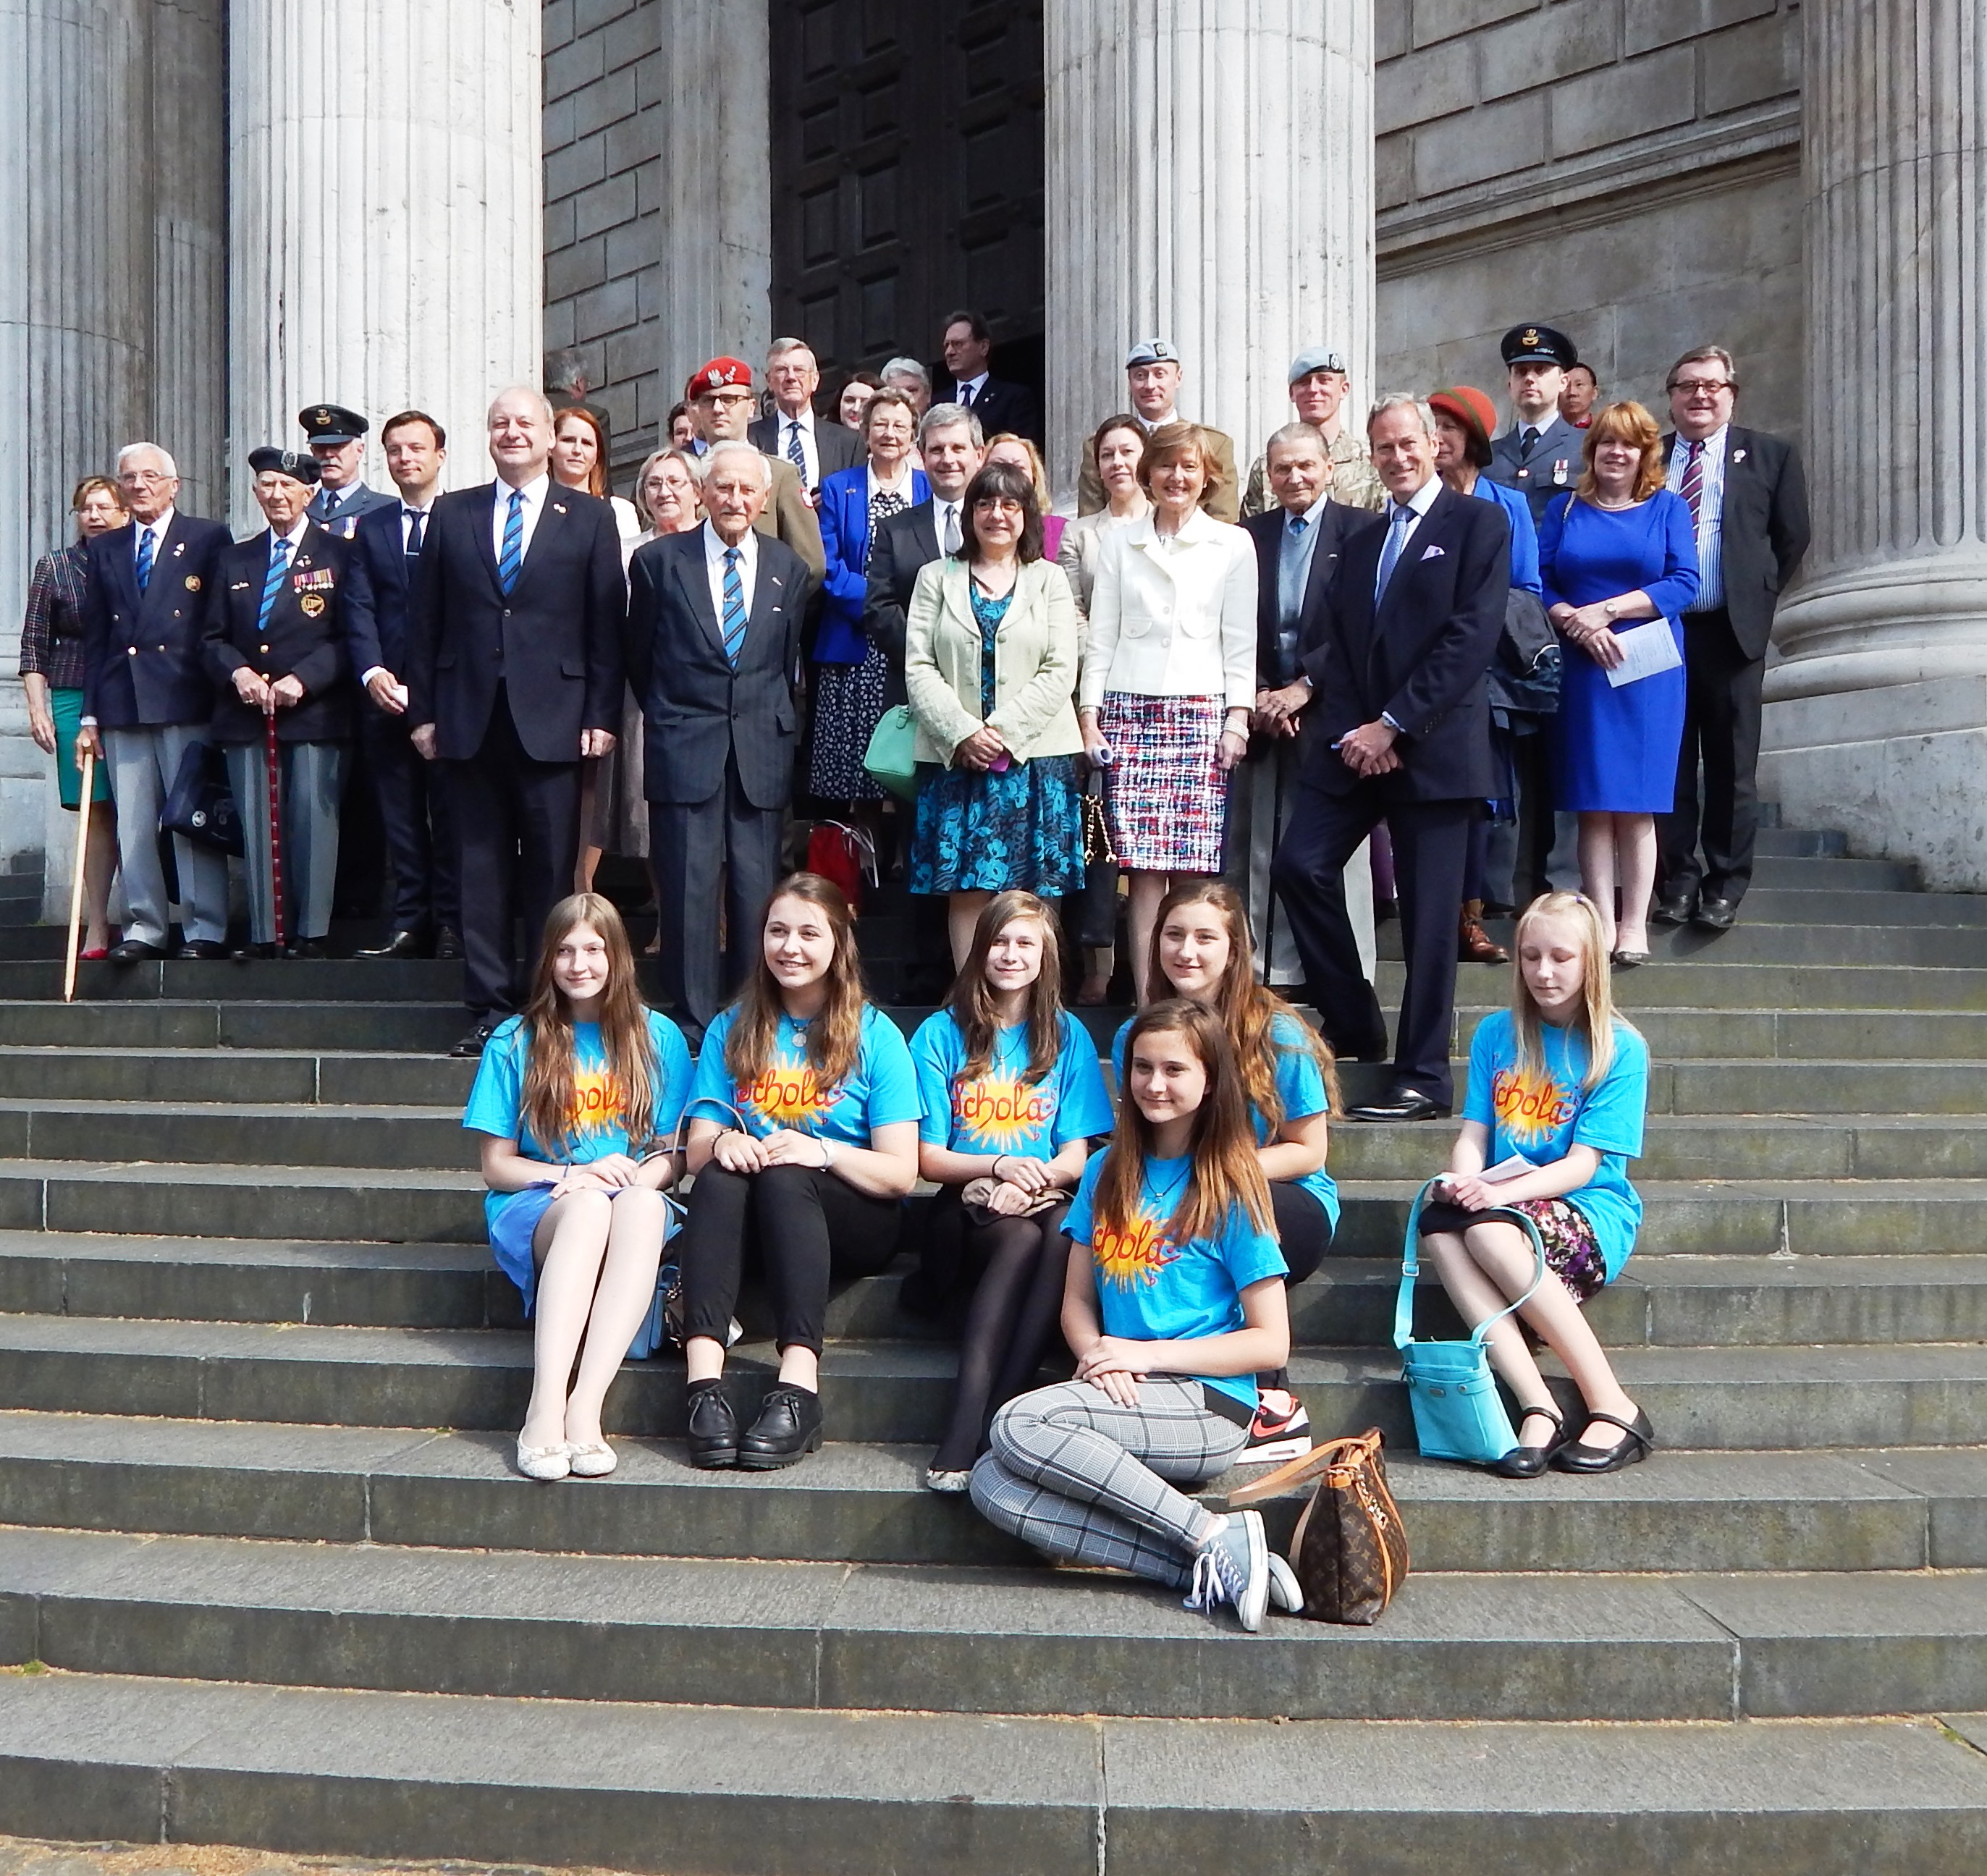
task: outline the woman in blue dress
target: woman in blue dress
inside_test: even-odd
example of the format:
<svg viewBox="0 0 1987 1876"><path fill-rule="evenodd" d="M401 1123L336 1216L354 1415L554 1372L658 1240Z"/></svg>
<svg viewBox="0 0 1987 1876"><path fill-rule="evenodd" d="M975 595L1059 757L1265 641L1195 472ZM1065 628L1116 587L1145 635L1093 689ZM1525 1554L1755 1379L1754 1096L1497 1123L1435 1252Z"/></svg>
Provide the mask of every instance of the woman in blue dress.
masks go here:
<svg viewBox="0 0 1987 1876"><path fill-rule="evenodd" d="M1541 528L1539 560L1548 614L1571 648L1564 663L1560 707L1554 720L1559 807L1577 813L1583 892L1600 912L1614 963L1638 966L1648 959L1647 923L1658 859L1655 816L1672 810L1686 698L1680 616L1697 596L1699 575L1688 508L1667 488L1658 426L1642 406L1628 400L1607 407L1593 420L1584 443L1585 470L1575 490L1551 503ZM1654 620L1675 648L1673 663L1624 682L1610 680L1628 656L1621 637Z"/></svg>

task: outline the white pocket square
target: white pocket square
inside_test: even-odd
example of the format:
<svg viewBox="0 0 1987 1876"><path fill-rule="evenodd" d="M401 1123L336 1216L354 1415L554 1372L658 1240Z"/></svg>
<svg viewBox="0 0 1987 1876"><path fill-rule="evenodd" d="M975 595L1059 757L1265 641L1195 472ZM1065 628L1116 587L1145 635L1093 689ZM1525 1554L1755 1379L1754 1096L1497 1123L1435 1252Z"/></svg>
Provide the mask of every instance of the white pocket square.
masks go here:
<svg viewBox="0 0 1987 1876"><path fill-rule="evenodd" d="M1445 557L1445 550L1439 545L1431 544L1426 547L1420 558L1422 561Z"/></svg>

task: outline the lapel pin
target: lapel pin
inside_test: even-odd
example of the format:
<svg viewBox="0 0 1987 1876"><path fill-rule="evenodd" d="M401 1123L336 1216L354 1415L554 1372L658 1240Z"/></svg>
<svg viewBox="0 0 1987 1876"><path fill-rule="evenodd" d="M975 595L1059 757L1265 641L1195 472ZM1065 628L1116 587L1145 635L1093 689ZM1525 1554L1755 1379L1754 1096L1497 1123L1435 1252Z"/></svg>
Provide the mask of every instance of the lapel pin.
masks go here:
<svg viewBox="0 0 1987 1876"><path fill-rule="evenodd" d="M173 551L174 557L177 557L183 554L185 543L182 542L175 544Z"/></svg>
<svg viewBox="0 0 1987 1876"><path fill-rule="evenodd" d="M551 504L554 512L564 516L567 511L564 504L555 502Z"/></svg>
<svg viewBox="0 0 1987 1876"><path fill-rule="evenodd" d="M1732 460L1736 463L1742 462L1746 459L1746 451L1742 448L1733 452Z"/></svg>

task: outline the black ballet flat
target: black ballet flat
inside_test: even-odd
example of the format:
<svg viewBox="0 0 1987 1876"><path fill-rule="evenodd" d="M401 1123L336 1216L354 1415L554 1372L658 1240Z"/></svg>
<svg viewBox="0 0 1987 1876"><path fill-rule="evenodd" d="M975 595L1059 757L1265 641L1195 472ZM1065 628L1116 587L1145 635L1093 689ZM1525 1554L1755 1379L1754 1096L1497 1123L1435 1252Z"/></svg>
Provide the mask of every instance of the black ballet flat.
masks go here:
<svg viewBox="0 0 1987 1876"><path fill-rule="evenodd" d="M1551 1463L1557 1469L1573 1473L1596 1475L1614 1472L1643 1459L1655 1448L1653 1428L1645 1413L1639 1410L1632 1422L1605 1412L1591 1412L1587 1418L1612 1425L1623 1430L1628 1437L1615 1446L1604 1449L1593 1448L1577 1442L1564 1446L1554 1456Z"/></svg>
<svg viewBox="0 0 1987 1876"><path fill-rule="evenodd" d="M1533 1407L1525 1409L1521 1420L1535 1416L1550 1419L1555 1430L1554 1437L1545 1446L1519 1446L1494 1463L1490 1469L1505 1478L1528 1480L1543 1475L1555 1456L1566 1445L1569 1439L1563 1419L1555 1409L1549 1407Z"/></svg>

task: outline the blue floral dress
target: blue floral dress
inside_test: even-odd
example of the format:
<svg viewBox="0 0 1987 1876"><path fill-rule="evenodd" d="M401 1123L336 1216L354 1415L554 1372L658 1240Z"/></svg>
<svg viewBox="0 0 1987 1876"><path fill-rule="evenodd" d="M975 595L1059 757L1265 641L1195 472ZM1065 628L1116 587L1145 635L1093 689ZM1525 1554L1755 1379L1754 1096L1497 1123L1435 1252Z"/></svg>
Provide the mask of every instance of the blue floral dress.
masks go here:
<svg viewBox="0 0 1987 1876"><path fill-rule="evenodd" d="M960 766L931 768L921 780L909 868L910 890L923 894L1024 889L1049 898L1080 892L1084 878L1080 791L1073 755L1013 761L1004 772L977 771ZM1012 597L989 599L975 587L970 601L983 642L981 715L983 721L995 707L995 637Z"/></svg>

